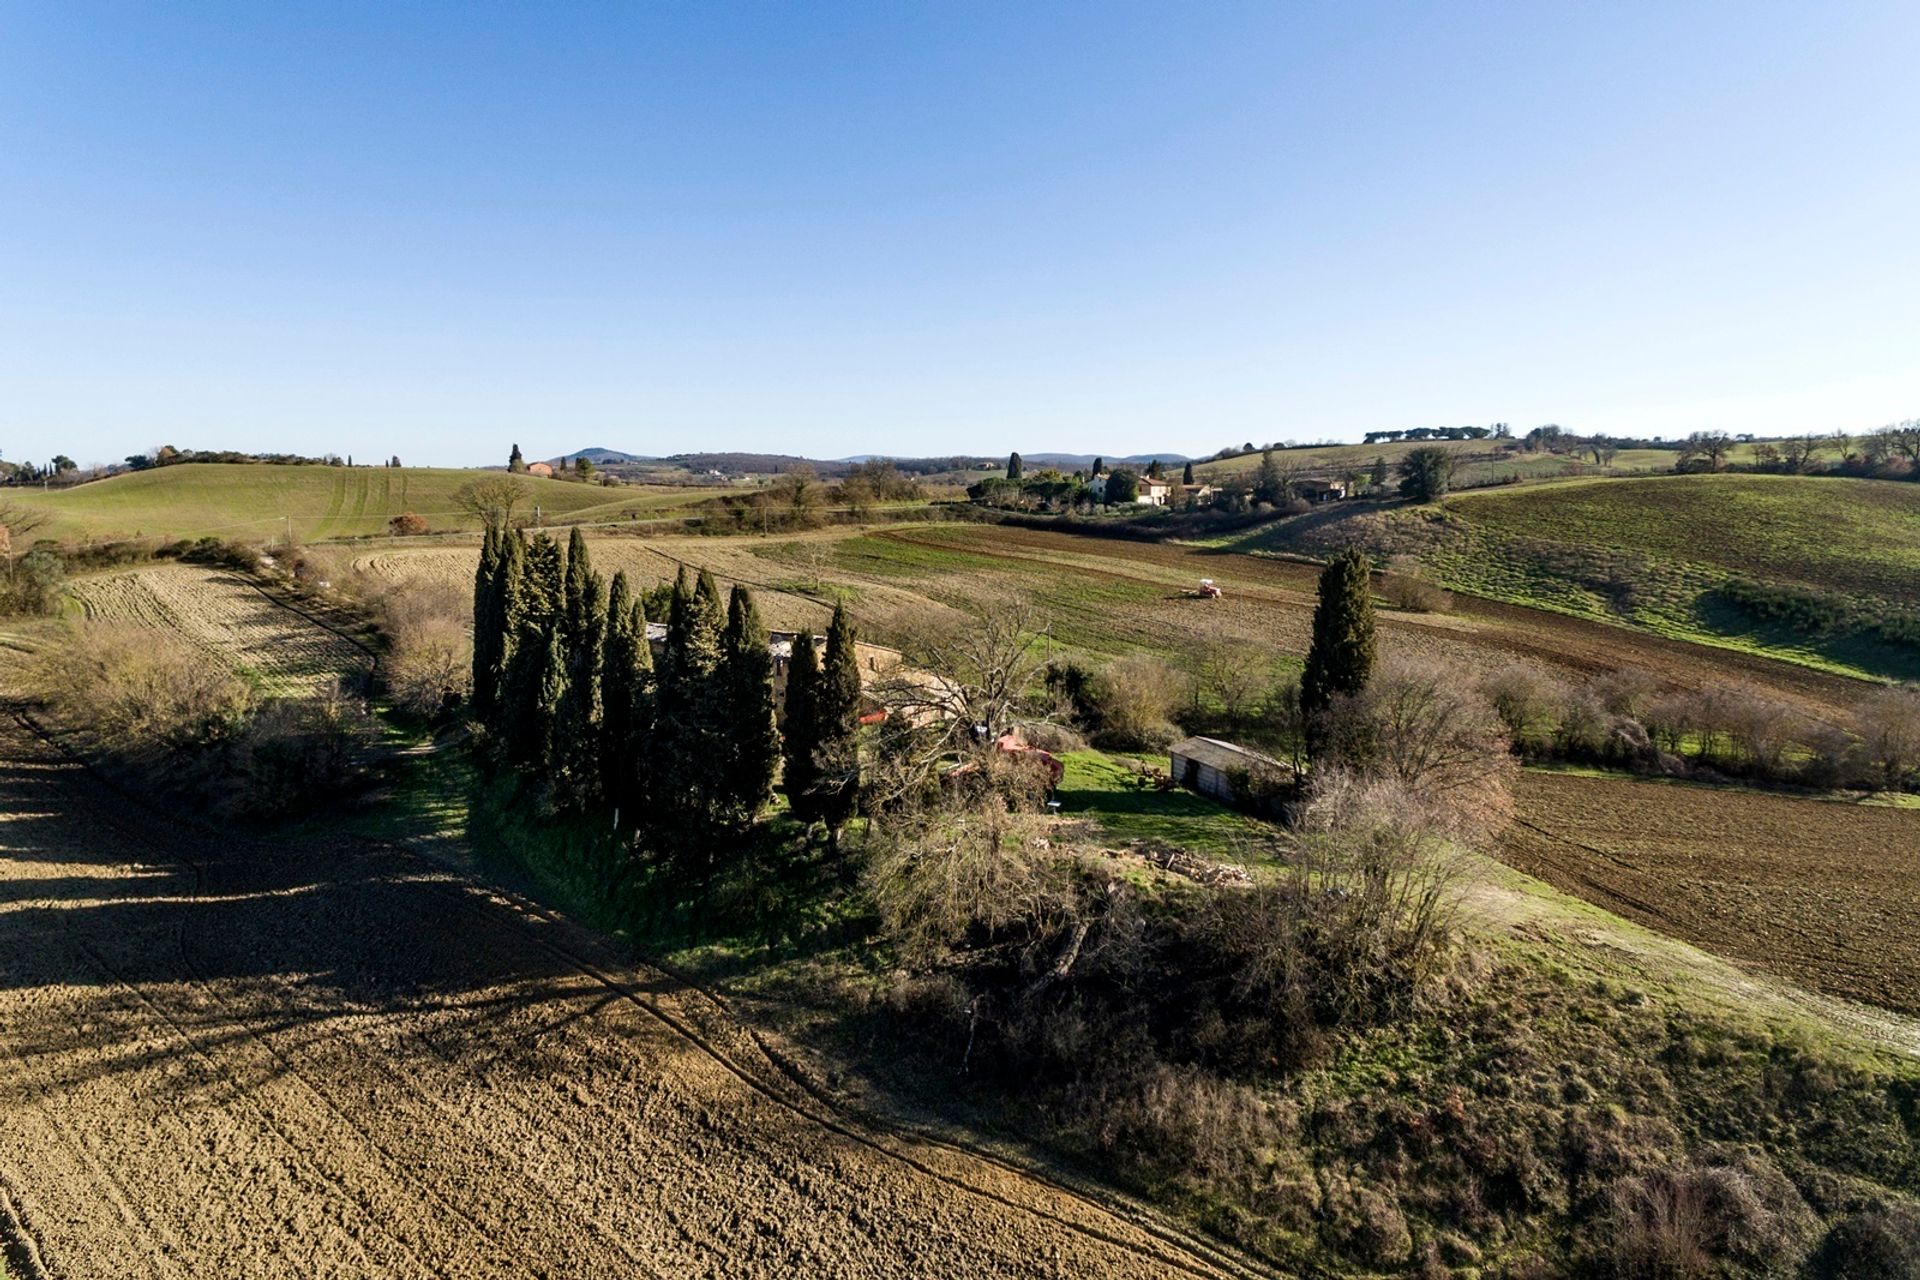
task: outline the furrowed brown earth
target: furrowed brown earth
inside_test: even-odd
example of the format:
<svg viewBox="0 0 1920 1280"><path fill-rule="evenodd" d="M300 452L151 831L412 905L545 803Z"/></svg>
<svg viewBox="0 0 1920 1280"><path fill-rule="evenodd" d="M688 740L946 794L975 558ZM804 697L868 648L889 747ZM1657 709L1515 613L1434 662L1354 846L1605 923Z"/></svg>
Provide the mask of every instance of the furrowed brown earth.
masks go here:
<svg viewBox="0 0 1920 1280"><path fill-rule="evenodd" d="M288 841L254 845L173 826L113 793L8 716L0 725L0 1221L16 1270L53 1277L512 1276L1236 1276L1250 1269L1124 1205L1099 1202L989 1157L861 1123L796 1087L714 1003L551 915L483 886L446 864L375 843Z"/></svg>
<svg viewBox="0 0 1920 1280"><path fill-rule="evenodd" d="M365 674L373 661L364 646L268 594L248 576L225 568L168 563L77 580L70 587L90 622L171 631L227 666L256 673L272 693L306 693L348 674Z"/></svg>
<svg viewBox="0 0 1920 1280"><path fill-rule="evenodd" d="M1631 779L1527 772L1518 790L1520 820L1504 839L1501 858L1521 870L1640 923L1820 992L1908 1013L1920 1013L1920 811L1828 800Z"/></svg>

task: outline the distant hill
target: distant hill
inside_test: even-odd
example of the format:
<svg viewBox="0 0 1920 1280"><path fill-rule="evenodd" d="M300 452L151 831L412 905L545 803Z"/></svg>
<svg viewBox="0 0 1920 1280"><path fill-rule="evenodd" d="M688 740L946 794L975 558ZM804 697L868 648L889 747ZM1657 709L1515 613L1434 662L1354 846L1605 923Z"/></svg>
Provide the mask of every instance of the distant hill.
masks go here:
<svg viewBox="0 0 1920 1280"><path fill-rule="evenodd" d="M498 470L197 463L154 468L45 493L27 488L1 490L8 502L52 517L33 537L62 539L137 537L171 539L211 536L239 540L263 540L281 535L290 519L297 536L312 539L384 533L391 517L410 511L424 517L433 531L477 527L452 496L458 488L477 479L501 477ZM529 476L519 478L545 515L559 519L619 519L629 510L662 508L711 496L699 490L611 488Z"/></svg>
<svg viewBox="0 0 1920 1280"><path fill-rule="evenodd" d="M544 460L555 466L569 465L577 458L584 457L597 466L632 464L657 461L656 458L599 447L592 447Z"/></svg>
<svg viewBox="0 0 1920 1280"><path fill-rule="evenodd" d="M1163 465L1184 463L1198 460L1177 452L1125 455L1104 455L1042 452L1044 453L1022 453L1023 464L1067 468L1088 468L1097 460L1113 465L1144 466L1156 461Z"/></svg>

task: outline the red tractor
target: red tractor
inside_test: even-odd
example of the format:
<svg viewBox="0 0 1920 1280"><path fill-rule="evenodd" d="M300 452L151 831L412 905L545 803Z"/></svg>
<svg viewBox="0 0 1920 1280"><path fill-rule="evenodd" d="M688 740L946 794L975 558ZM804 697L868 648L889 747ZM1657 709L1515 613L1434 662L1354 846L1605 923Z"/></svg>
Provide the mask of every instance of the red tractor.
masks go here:
<svg viewBox="0 0 1920 1280"><path fill-rule="evenodd" d="M1197 589L1189 593L1191 598L1212 600L1222 598L1222 592L1213 579L1209 578L1202 578Z"/></svg>

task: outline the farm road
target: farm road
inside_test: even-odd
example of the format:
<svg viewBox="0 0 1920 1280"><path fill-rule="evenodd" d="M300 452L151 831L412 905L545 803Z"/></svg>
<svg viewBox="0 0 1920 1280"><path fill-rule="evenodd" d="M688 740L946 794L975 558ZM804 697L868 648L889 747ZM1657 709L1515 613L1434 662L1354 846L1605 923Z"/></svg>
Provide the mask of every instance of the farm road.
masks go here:
<svg viewBox="0 0 1920 1280"><path fill-rule="evenodd" d="M594 936L408 853L370 845L247 844L179 829L133 807L9 718L0 722L0 1227L15 1271L33 1277L468 1277L799 1276L1236 1276L1244 1269L1206 1245L973 1152L864 1127L801 1092L707 999L613 955Z"/></svg>

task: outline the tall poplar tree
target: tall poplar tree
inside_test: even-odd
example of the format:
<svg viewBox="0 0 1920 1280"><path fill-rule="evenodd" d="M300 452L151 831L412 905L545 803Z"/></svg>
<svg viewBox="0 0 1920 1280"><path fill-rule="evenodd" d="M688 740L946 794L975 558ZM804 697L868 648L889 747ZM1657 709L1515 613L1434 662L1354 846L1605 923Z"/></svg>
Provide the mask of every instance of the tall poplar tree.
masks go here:
<svg viewBox="0 0 1920 1280"><path fill-rule="evenodd" d="M1360 694L1370 680L1376 660L1376 643L1369 566L1364 554L1355 547L1334 558L1320 575L1309 649L1301 682L1301 706L1306 722L1309 757L1319 754L1329 741L1335 699Z"/></svg>
<svg viewBox="0 0 1920 1280"><path fill-rule="evenodd" d="M720 785L717 808L724 821L737 827L749 826L769 798L781 749L775 724L771 658L768 634L749 590L737 584L731 591L719 673L722 758L718 772Z"/></svg>

